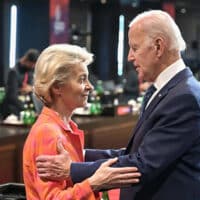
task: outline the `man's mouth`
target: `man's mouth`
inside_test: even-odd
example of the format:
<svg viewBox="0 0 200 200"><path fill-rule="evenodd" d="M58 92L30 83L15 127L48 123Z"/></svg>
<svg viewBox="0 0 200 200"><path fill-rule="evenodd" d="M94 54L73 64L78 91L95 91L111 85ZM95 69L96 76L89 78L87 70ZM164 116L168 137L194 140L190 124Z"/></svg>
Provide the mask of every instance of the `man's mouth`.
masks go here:
<svg viewBox="0 0 200 200"><path fill-rule="evenodd" d="M140 67L136 66L135 67L136 72L139 72L139 68Z"/></svg>

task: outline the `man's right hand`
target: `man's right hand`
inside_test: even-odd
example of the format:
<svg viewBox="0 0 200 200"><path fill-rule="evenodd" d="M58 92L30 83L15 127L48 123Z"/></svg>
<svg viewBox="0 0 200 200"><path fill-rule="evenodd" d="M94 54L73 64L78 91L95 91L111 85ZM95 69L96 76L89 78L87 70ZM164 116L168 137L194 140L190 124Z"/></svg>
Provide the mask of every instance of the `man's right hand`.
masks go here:
<svg viewBox="0 0 200 200"><path fill-rule="evenodd" d="M57 181L62 180L66 180L70 175L70 166L72 161L71 160L69 154L64 148L62 144L62 142L59 138L57 146L58 152L60 154L56 155L41 155L36 158L36 161L37 171L40 178L45 181L52 180Z"/></svg>
<svg viewBox="0 0 200 200"><path fill-rule="evenodd" d="M112 158L114 159L110 159L103 163L101 165L98 169L92 176L88 178L88 180L91 186L94 191L98 191L104 189L108 190L109 189L129 186L133 184L137 184L138 183L141 176L141 174L136 167L123 167L115 168L111 166L119 159L115 158Z"/></svg>

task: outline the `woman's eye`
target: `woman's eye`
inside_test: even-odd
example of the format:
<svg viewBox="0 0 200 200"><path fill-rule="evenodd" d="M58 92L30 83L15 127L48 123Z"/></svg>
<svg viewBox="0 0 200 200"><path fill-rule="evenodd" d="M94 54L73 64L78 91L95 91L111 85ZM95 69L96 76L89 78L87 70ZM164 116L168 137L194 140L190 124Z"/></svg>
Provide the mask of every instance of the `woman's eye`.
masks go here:
<svg viewBox="0 0 200 200"><path fill-rule="evenodd" d="M80 80L81 84L82 83L86 81L86 77L81 77Z"/></svg>

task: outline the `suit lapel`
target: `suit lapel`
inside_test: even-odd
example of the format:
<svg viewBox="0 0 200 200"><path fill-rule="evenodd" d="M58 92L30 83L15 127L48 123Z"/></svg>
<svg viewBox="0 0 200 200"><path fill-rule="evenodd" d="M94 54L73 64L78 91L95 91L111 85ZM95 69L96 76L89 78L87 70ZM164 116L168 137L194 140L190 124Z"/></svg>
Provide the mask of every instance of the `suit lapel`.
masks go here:
<svg viewBox="0 0 200 200"><path fill-rule="evenodd" d="M167 95L171 88L175 87L180 81L190 76L192 76L192 73L190 69L188 68L187 68L180 72L167 83L158 93L150 103L143 115L138 121L136 125L136 126L133 131L132 136L130 139L126 149L125 153L128 153L132 147L133 141L136 137L139 129L145 120L149 119L148 118L151 114L155 108L163 98ZM142 135L145 135L145 133L140 133L140 138L144 136Z"/></svg>

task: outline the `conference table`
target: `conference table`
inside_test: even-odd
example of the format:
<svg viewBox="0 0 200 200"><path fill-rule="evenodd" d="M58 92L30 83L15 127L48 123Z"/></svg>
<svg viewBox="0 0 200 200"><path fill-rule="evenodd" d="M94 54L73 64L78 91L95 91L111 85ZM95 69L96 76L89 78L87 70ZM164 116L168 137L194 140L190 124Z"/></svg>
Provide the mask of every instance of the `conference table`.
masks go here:
<svg viewBox="0 0 200 200"><path fill-rule="evenodd" d="M84 130L85 136L85 148L99 148L103 149L110 148L121 148L126 146L131 135L131 131L134 127L136 123L138 116L136 115L129 114L122 116L73 116L73 120L77 123L80 129ZM5 183L12 182L23 183L22 172L22 156L23 146L27 136L31 127L26 125L18 124L10 124L0 123L0 178L0 184Z"/></svg>

